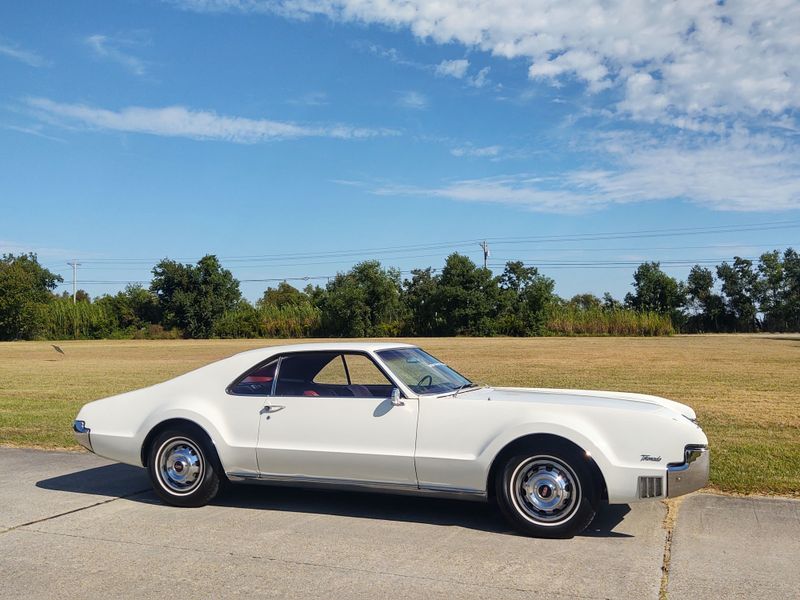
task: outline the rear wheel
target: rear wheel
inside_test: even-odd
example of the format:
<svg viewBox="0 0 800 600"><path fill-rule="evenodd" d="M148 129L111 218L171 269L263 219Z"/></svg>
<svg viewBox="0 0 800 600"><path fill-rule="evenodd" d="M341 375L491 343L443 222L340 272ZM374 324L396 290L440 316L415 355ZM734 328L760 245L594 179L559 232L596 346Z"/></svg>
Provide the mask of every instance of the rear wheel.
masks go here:
<svg viewBox="0 0 800 600"><path fill-rule="evenodd" d="M148 470L155 493L167 504L184 507L196 507L205 505L217 495L220 487L219 464L213 448L205 435L188 428L166 430L155 437L150 447L148 458Z"/></svg>
<svg viewBox="0 0 800 600"><path fill-rule="evenodd" d="M521 533L532 536L553 538L572 537L585 529L594 517L599 495L598 485L594 482L585 460L575 452L560 450L556 451L532 451L519 453L509 458L502 469L498 473L495 485L497 503L507 520Z"/></svg>

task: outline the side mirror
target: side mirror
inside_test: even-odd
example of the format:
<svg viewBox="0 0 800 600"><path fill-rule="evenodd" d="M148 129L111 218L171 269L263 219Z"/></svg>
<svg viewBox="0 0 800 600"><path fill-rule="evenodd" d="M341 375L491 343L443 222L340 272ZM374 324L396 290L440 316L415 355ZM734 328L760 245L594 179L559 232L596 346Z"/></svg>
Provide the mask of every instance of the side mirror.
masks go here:
<svg viewBox="0 0 800 600"><path fill-rule="evenodd" d="M390 400L391 398L391 404L395 406L400 406L405 405L401 397L399 388L395 387L392 390Z"/></svg>

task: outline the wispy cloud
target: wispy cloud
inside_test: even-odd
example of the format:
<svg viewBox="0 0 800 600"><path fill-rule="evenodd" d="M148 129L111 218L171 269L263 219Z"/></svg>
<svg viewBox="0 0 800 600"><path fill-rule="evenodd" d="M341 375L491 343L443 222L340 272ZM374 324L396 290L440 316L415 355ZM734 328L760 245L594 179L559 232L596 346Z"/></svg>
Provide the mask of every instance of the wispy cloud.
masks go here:
<svg viewBox="0 0 800 600"><path fill-rule="evenodd" d="M64 139L44 133L40 124L37 124L29 127L25 126L9 125L0 125L2 128L20 133L63 143L67 143Z"/></svg>
<svg viewBox="0 0 800 600"><path fill-rule="evenodd" d="M498 156L502 150L502 146L496 145L478 147L470 145L469 145L452 148L450 152L453 156L460 157L480 157L482 158L489 157L493 158Z"/></svg>
<svg viewBox="0 0 800 600"><path fill-rule="evenodd" d="M419 110L426 109L429 104L428 98L423 94L417 91L404 91L398 98L397 103L400 107L413 110Z"/></svg>
<svg viewBox="0 0 800 600"><path fill-rule="evenodd" d="M288 104L313 107L314 106L325 106L329 104L327 92L315 91L304 94L299 97L290 99L286 101Z"/></svg>
<svg viewBox="0 0 800 600"><path fill-rule="evenodd" d="M356 139L380 136L397 135L397 131L389 129L376 129L337 124L329 125L303 125L272 120L220 115L211 111L190 109L182 106L155 108L132 106L117 111L80 104L60 103L44 98L31 98L25 101L35 116L54 125L103 131L113 131L188 138L198 140L214 140L245 144L312 137L324 137L340 139Z"/></svg>
<svg viewBox="0 0 800 600"><path fill-rule="evenodd" d="M145 61L123 49L139 46L142 42L126 37L112 37L107 35L95 34L88 37L84 40L86 44L97 58L114 62L121 65L135 75L140 76L146 75L147 71L147 65Z"/></svg>
<svg viewBox="0 0 800 600"><path fill-rule="evenodd" d="M469 75L470 61L466 59L455 59L453 60L444 60L434 67L434 71L437 76L444 77L452 77L456 79L462 80L469 85L478 88L483 87L489 83L488 75L490 71L490 67L481 68L477 73Z"/></svg>
<svg viewBox="0 0 800 600"><path fill-rule="evenodd" d="M605 168L575 169L552 177L524 173L474 179L462 179L435 186L420 186L405 183L373 185L367 189L378 195L400 195L447 199L455 201L500 204L534 211L567 214L582 213L614 205L682 199L714 210L752 212L774 212L800 209L800 153L796 146L788 146L778 138L737 133L712 143L697 138L681 143L665 144L648 136L634 135L614 135L598 140L593 150L613 159Z"/></svg>
<svg viewBox="0 0 800 600"><path fill-rule="evenodd" d="M458 59L454 60L444 60L435 67L435 73L440 76L447 76L461 79L465 77L469 68L470 64L469 60L465 59Z"/></svg>
<svg viewBox="0 0 800 600"><path fill-rule="evenodd" d="M0 38L0 54L23 63L32 67L43 67L50 66L51 63L38 54L30 50L25 49L16 44Z"/></svg>
<svg viewBox="0 0 800 600"><path fill-rule="evenodd" d="M37 255L40 260L68 260L77 256L86 258L98 256L97 254L84 251L49 246L45 244L22 242L11 240L4 240L0 239L0 254L22 254L33 253ZM59 269L53 269L57 272Z"/></svg>

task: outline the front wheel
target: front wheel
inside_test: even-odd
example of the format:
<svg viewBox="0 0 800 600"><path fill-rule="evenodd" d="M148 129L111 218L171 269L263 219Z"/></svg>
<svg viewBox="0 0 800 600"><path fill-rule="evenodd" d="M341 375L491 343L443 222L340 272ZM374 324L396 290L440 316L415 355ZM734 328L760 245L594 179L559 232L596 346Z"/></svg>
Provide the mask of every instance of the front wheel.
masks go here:
<svg viewBox="0 0 800 600"><path fill-rule="evenodd" d="M498 473L495 492L499 508L508 521L521 533L538 537L556 538L571 537L583 531L594 518L599 495L598 490L584 459L575 452L541 452L531 451L512 456Z"/></svg>
<svg viewBox="0 0 800 600"><path fill-rule="evenodd" d="M150 447L148 459L148 471L155 492L165 503L183 507L197 507L205 505L217 495L220 487L220 481L215 453L206 437L188 428L184 429L164 431L156 437Z"/></svg>

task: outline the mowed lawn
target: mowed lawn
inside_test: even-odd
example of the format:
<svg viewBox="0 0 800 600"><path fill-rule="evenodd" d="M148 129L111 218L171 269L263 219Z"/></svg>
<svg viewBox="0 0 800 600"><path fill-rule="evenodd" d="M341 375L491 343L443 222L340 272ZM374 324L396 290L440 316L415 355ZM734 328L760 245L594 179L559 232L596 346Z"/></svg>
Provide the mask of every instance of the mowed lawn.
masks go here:
<svg viewBox="0 0 800 600"><path fill-rule="evenodd" d="M693 405L710 440L712 451L712 485L719 491L800 495L800 336L717 335L652 338L446 338L411 340L475 380L493 385L605 389L640 392L659 395ZM0 445L75 449L69 426L81 405L95 399L153 384L243 350L287 342L283 340L206 340L144 341L94 341L58 342L66 354L59 354L46 342L0 343Z"/></svg>

